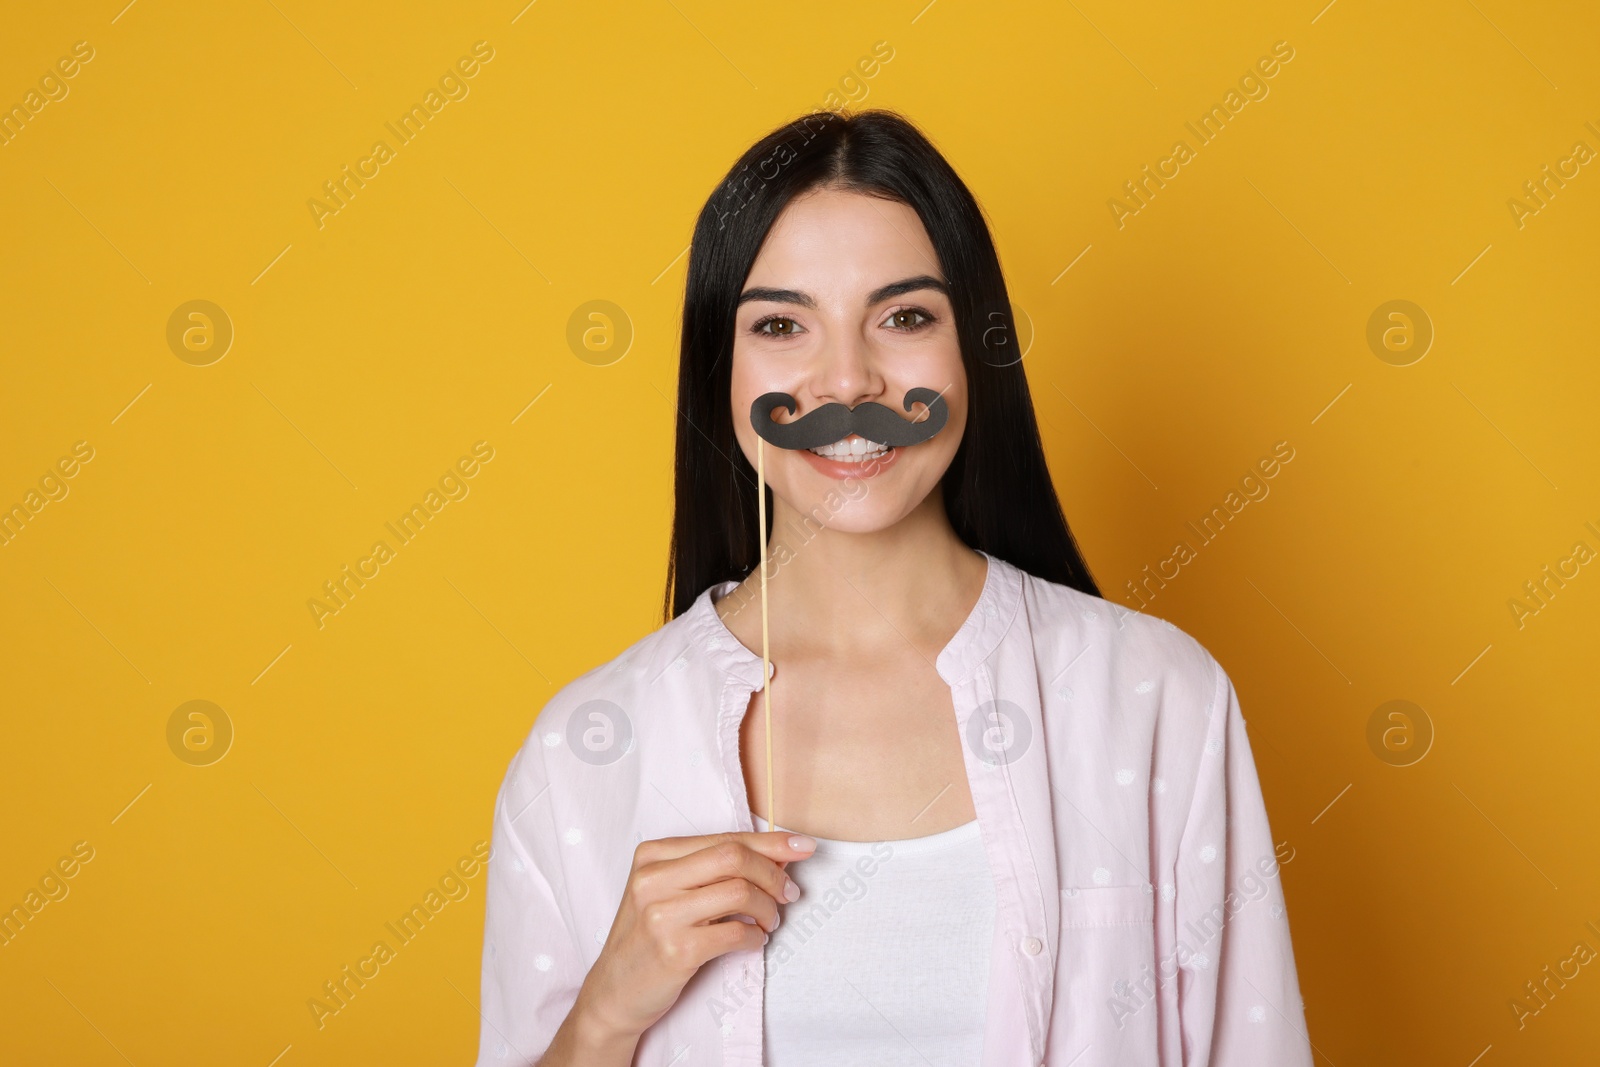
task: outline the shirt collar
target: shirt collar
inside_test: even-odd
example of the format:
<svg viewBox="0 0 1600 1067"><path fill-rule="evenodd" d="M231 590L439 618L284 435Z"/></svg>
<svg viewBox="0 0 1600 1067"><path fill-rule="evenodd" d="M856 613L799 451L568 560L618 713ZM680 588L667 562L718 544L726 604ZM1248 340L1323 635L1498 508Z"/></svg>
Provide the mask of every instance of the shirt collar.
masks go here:
<svg viewBox="0 0 1600 1067"><path fill-rule="evenodd" d="M1021 606L1024 572L1009 562L977 549L988 563L981 594L965 620L936 659L936 669L947 684L953 687L965 682L977 667L993 653L1011 627ZM699 594L684 616L692 646L702 650L711 663L737 679L752 691L760 687L762 668L760 652L750 650L729 630L716 611L714 603L738 586L738 581L728 580L713 584Z"/></svg>

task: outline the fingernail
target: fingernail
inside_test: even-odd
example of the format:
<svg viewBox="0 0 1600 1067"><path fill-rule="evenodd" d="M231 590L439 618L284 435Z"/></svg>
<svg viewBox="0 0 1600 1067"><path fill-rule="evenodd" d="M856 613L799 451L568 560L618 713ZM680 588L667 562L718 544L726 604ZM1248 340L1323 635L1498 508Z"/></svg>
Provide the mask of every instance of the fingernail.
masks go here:
<svg viewBox="0 0 1600 1067"><path fill-rule="evenodd" d="M764 933L763 936L763 942L762 940L763 945L767 944L769 940L769 935Z"/></svg>
<svg viewBox="0 0 1600 1067"><path fill-rule="evenodd" d="M814 851L817 843L812 838L804 836L797 835L790 837L788 843L790 848L799 851L807 852Z"/></svg>
<svg viewBox="0 0 1600 1067"><path fill-rule="evenodd" d="M793 902L799 899L800 893L799 886L791 879L786 876L784 894L786 902Z"/></svg>
<svg viewBox="0 0 1600 1067"><path fill-rule="evenodd" d="M781 923L781 912L775 912L774 919L772 925L772 931L768 931L769 933L776 930Z"/></svg>

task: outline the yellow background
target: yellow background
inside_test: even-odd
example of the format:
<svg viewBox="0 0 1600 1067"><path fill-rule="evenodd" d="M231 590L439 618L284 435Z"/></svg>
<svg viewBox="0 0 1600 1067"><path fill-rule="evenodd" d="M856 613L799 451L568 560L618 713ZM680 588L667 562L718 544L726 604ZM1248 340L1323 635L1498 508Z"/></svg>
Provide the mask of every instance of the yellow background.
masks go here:
<svg viewBox="0 0 1600 1067"><path fill-rule="evenodd" d="M1295 851L1283 873L1312 1040L1323 1064L1530 1065L1587 1060L1600 1033L1600 967L1588 965L1520 1028L1509 1002L1583 941L1600 950L1595 699L1600 566L1590 563L1519 629L1507 602L1581 540L1600 551L1594 298L1600 279L1600 166L1590 163L1521 228L1506 203L1581 140L1600 150L1600 15L1576 0L1181 4L828 3L785 12L711 0L363 5L110 2L13 6L0 33L0 103L18 102L81 39L95 55L0 153L0 506L19 502L80 439L95 455L0 553L3 636L0 905L16 904L78 840L96 855L0 954L5 1063L306 1065L469 1062L476 1044L483 875L319 1030L306 1003L488 834L492 799L508 760L553 689L658 626L668 520L681 259L697 211L734 157L774 124L837 101L902 109L933 136L989 212L1015 302L1036 328L1026 364L1064 507L1105 593L1117 599L1282 439L1296 457L1149 605L1206 644L1239 686L1276 837ZM495 450L469 486L320 630L306 605L480 440ZM1118 227L1107 205L1281 40L1295 56L1139 213ZM320 229L307 205L481 39L495 56ZM1394 298L1419 304L1437 335L1419 363L1393 367L1367 346L1368 316ZM1391 698L1417 703L1436 733L1420 763L1392 767L1367 745L1367 719ZM173 710L197 698L222 707L236 734L219 763L187 766L166 742ZM194 367L167 346L168 317L196 298L220 305L236 332L224 359ZM631 347L607 367L580 360L566 341L569 316L591 299L615 302L632 323ZM894 53L870 78L848 76L880 40Z"/></svg>

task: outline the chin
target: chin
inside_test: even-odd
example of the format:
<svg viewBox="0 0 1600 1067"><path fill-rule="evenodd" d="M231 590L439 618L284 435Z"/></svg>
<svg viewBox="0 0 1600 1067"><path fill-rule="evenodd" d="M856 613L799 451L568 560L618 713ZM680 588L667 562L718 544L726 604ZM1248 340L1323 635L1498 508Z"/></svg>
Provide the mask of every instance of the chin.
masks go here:
<svg viewBox="0 0 1600 1067"><path fill-rule="evenodd" d="M879 511L871 514L856 514L842 513L829 519L825 527L830 531L837 533L860 535L874 534L890 529L902 520L908 512L883 513Z"/></svg>
<svg viewBox="0 0 1600 1067"><path fill-rule="evenodd" d="M876 533L893 527L912 513L927 494L908 491L902 486L876 485L869 480L841 482L812 475L791 480L779 494L787 505L798 514L795 520L813 532L818 524L836 533L863 534Z"/></svg>

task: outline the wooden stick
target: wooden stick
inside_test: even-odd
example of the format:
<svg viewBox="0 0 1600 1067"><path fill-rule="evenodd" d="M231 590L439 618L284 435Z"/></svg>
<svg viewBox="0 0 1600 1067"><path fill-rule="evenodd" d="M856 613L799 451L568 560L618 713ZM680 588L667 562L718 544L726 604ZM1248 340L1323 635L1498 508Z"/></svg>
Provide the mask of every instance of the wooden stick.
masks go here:
<svg viewBox="0 0 1600 1067"><path fill-rule="evenodd" d="M762 622L762 657L763 677L762 681L765 710L765 728L767 795L767 811L766 820L770 831L778 828L775 815L772 753L772 733L770 691L771 671L769 666L767 576L766 512L764 469L764 440L758 435L757 445L758 463L758 536L760 547Z"/></svg>

